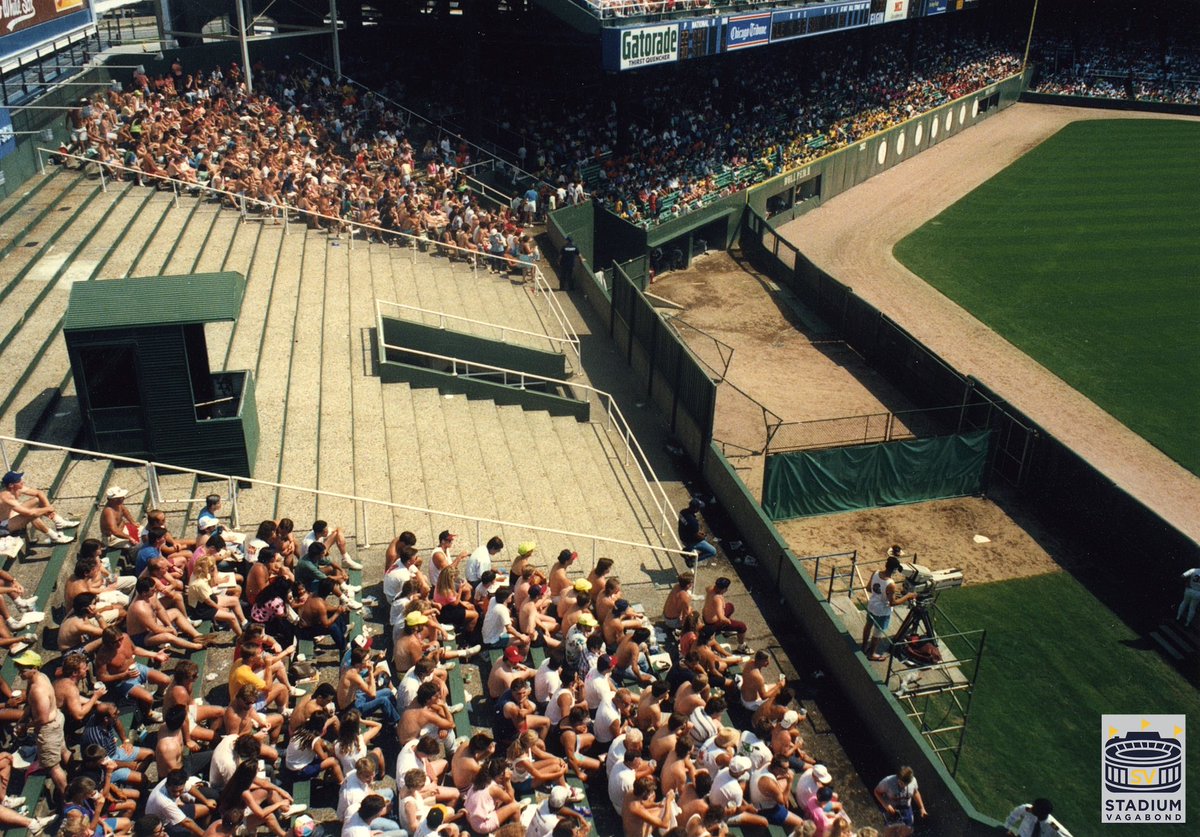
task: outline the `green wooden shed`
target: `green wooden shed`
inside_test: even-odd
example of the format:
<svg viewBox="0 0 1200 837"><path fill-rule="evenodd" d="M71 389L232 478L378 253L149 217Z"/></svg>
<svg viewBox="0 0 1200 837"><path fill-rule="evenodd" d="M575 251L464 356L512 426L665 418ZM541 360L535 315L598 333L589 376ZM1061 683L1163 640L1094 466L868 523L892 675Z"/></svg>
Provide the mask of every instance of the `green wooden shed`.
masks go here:
<svg viewBox="0 0 1200 837"><path fill-rule="evenodd" d="M245 287L243 275L232 272L78 282L72 287L64 322L64 334L89 445L95 450L239 476L252 476L259 433L252 374L249 370L211 371L205 329L207 323L237 320Z"/></svg>

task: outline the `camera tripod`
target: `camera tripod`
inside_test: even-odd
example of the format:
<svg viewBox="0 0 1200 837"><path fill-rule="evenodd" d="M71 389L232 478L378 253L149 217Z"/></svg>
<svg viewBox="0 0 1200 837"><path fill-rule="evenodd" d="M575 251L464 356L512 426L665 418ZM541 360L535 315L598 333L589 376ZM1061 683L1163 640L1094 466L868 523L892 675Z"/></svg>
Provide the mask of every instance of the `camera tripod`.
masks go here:
<svg viewBox="0 0 1200 837"><path fill-rule="evenodd" d="M933 619L933 606L936 600L936 596L927 596L923 595L915 599L908 613L898 629L891 639L892 648L903 645L912 635L937 639Z"/></svg>

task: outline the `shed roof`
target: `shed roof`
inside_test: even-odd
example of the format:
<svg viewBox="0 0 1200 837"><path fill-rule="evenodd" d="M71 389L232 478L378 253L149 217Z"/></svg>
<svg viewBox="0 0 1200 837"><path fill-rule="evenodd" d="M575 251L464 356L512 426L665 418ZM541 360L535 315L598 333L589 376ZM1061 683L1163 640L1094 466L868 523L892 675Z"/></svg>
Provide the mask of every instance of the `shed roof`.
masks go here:
<svg viewBox="0 0 1200 837"><path fill-rule="evenodd" d="M245 286L245 278L237 271L169 276L140 277L75 283L71 290L63 327L65 331L93 330L174 324L190 324L234 320L238 317Z"/></svg>

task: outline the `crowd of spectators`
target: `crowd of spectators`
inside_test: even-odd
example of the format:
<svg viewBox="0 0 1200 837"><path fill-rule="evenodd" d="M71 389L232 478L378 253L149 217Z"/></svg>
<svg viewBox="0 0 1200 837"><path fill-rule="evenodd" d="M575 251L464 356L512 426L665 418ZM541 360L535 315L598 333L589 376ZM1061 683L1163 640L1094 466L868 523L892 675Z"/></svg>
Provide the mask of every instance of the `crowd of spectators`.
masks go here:
<svg viewBox="0 0 1200 837"><path fill-rule="evenodd" d="M1169 45L1142 39L1125 39L1118 43L1106 38L1088 37L1073 39L1046 37L1037 42L1034 53L1038 64L1038 73L1034 86L1035 91L1041 93L1191 105L1200 104L1200 48Z"/></svg>
<svg viewBox="0 0 1200 837"><path fill-rule="evenodd" d="M238 834L309 835L319 827L292 794L298 782L326 783L343 837L458 836L580 837L596 831L591 805L609 807L604 834L721 837L741 825L780 825L797 835L875 837L877 828L851 823L829 770L805 750L806 713L770 654L745 647L746 627L727 600L731 580L716 576L701 598L693 596L694 574L684 570L653 620L627 597L607 558L585 573L569 548L544 562L534 541L518 544L510 564L499 536L468 551L446 530L431 549L405 531L389 545L382 560L381 597L366 596L350 580L360 569L342 532L319 520L302 536L289 519L262 521L251 536L226 527L219 494L209 496L189 536L169 532L166 515L152 510L139 522L125 505L126 491L113 487L101 511L98 537L80 541L63 589L63 618L42 652L10 646L24 692L1 683L0 733L10 739L12 754L0 754L0 824L68 837L233 837ZM19 512L13 535L30 526L70 543L80 522L67 519L19 474L9 473L4 495ZM913 772L903 767L876 786L877 819L898 836L927 813ZM465 703L451 704L450 674L455 666L478 660L483 697L470 735L456 736ZM39 798L5 795L13 768L45 771L50 816L30 816ZM3 589L18 610L7 620L16 630L45 618L9 576ZM232 645L227 683L214 684L192 657ZM391 626L380 635L349 619L354 610ZM298 660L298 641L314 643L314 659Z"/></svg>
<svg viewBox="0 0 1200 837"><path fill-rule="evenodd" d="M587 185L595 197L626 220L653 225L696 207L707 196L737 191L1018 72L1021 58L1016 52L968 38L933 44L916 33L902 35L873 49L814 49L803 61L782 61L769 51L743 58L739 73L724 73L703 67L681 67L638 92L640 103L632 112L618 113L618 107L603 97L568 102L531 103L503 119L502 128L526 141L521 156L529 170L552 183L576 177L581 170L594 172Z"/></svg>
<svg viewBox="0 0 1200 837"><path fill-rule="evenodd" d="M71 142L63 149L104 165L114 178L152 182L166 178L224 191L227 205L241 205L243 198L270 223L280 223L281 213L299 211L306 224L340 236L352 227L368 230L371 238L399 243L401 234L439 243L439 251L474 261L484 258L492 269L522 268L527 271L540 256L526 228L545 211L535 190L509 206L491 205L472 190L463 169L472 163L471 148L464 143L454 143L375 96L336 82L313 67L255 68L255 93L248 93L238 64L188 72L177 60L170 71L154 78L138 71L129 90L116 86L104 95L83 100L67 114Z"/></svg>

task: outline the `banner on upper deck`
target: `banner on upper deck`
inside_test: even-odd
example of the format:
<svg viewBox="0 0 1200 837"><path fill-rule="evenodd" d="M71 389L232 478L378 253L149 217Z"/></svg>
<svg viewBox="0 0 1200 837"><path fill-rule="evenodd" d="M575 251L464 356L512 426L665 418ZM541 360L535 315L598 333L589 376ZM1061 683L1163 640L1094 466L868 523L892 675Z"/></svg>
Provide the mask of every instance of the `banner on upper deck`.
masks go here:
<svg viewBox="0 0 1200 837"><path fill-rule="evenodd" d="M6 62L19 54L36 48L56 38L64 37L94 24L93 0L0 0L0 62Z"/></svg>
<svg viewBox="0 0 1200 837"><path fill-rule="evenodd" d="M763 46L769 42L771 30L771 12L736 16L729 17L726 21L724 43L726 52L752 47Z"/></svg>
<svg viewBox="0 0 1200 837"><path fill-rule="evenodd" d="M676 62L679 57L679 23L667 23L621 29L606 29L603 33L603 55L605 68L611 70L629 70L659 64Z"/></svg>
<svg viewBox="0 0 1200 837"><path fill-rule="evenodd" d="M908 14L908 10L909 0L887 0L884 12L884 18L885 22L890 22L907 18Z"/></svg>
<svg viewBox="0 0 1200 837"><path fill-rule="evenodd" d="M932 16L942 14L946 12L948 7L948 0L926 0L925 9L925 16Z"/></svg>

